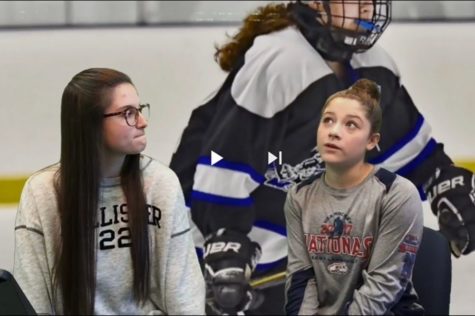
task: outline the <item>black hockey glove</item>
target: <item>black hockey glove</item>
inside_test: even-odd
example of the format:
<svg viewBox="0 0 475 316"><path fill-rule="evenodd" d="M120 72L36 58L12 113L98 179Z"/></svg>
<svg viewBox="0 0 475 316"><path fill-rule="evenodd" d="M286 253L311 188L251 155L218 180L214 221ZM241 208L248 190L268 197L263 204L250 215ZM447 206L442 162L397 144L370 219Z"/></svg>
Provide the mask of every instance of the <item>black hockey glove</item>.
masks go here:
<svg viewBox="0 0 475 316"><path fill-rule="evenodd" d="M251 274L257 264L261 254L261 248L256 242L252 242L247 236L236 232L224 229L220 229L208 237L205 242L204 265L205 270L204 273L206 285L206 297L207 303L214 313L221 314L243 314L244 310L252 309L257 302L259 296L252 289L249 284Z"/></svg>
<svg viewBox="0 0 475 316"><path fill-rule="evenodd" d="M461 254L467 254L475 249L475 175L469 170L451 165L441 169L437 168L436 172L429 180L424 187L425 192L431 205L432 211L438 218L440 230L450 242L450 247L452 252L455 257L460 257Z"/></svg>

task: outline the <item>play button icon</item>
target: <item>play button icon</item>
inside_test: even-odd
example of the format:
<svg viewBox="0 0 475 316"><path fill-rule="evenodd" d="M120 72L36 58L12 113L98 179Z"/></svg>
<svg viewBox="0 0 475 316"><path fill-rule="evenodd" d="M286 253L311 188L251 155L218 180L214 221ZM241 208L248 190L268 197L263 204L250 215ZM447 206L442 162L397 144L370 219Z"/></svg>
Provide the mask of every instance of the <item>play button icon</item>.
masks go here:
<svg viewBox="0 0 475 316"><path fill-rule="evenodd" d="M277 160L277 157L273 154L270 152L268 152L268 164L270 164L276 160Z"/></svg>
<svg viewBox="0 0 475 316"><path fill-rule="evenodd" d="M213 165L217 163L218 162L223 159L223 157L213 151L211 151L211 165Z"/></svg>

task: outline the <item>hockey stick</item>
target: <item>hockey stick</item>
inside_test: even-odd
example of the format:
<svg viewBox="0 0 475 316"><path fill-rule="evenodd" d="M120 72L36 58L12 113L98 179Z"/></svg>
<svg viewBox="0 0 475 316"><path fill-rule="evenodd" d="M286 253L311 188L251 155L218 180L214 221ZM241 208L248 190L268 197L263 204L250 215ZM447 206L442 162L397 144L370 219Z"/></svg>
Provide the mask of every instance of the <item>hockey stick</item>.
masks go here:
<svg viewBox="0 0 475 316"><path fill-rule="evenodd" d="M276 285L281 284L285 282L286 273L284 270L283 272L279 272L272 275L267 276L257 279L251 280L250 284L253 289L259 289L259 290L267 288Z"/></svg>

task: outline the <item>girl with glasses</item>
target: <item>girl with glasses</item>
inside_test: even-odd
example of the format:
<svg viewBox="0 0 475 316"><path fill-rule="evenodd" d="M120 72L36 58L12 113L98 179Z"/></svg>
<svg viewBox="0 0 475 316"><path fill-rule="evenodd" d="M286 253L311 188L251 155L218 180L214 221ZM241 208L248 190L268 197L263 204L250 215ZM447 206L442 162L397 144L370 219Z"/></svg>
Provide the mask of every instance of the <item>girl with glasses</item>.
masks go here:
<svg viewBox="0 0 475 316"><path fill-rule="evenodd" d="M61 103L61 153L60 162L37 172L29 178L24 187L16 218L14 274L37 313L56 314L204 314L204 283L194 248L182 192L176 176L168 167L140 153L145 149L148 105L141 105L135 86L126 74L112 69L93 68L82 71L73 77L64 90Z"/></svg>

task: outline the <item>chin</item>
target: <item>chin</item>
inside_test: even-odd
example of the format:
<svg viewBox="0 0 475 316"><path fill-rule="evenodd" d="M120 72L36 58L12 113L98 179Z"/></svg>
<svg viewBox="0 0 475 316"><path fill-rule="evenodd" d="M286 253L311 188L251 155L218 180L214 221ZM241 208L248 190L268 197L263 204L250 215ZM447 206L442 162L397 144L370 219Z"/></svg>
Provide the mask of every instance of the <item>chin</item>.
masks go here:
<svg viewBox="0 0 475 316"><path fill-rule="evenodd" d="M147 142L145 141L142 142L134 144L136 146L133 146L136 152L139 153L143 151L143 149L144 151L147 145Z"/></svg>
<svg viewBox="0 0 475 316"><path fill-rule="evenodd" d="M321 157L325 164L338 164L342 163L341 159L336 158L334 155L321 154Z"/></svg>
<svg viewBox="0 0 475 316"><path fill-rule="evenodd" d="M144 146L138 146L135 148L127 152L129 153L126 154L132 155L139 154L143 152L145 150L146 146L147 145L142 145Z"/></svg>

